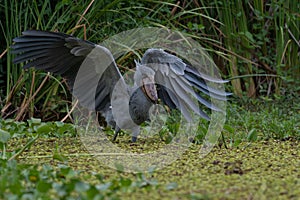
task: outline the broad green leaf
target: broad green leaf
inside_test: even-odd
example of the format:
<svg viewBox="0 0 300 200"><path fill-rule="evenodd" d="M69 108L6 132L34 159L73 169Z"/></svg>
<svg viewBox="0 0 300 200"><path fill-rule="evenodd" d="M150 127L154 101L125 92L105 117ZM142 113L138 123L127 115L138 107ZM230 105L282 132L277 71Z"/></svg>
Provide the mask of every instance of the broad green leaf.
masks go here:
<svg viewBox="0 0 300 200"><path fill-rule="evenodd" d="M132 183L132 181L128 178L121 178L120 183L123 187L129 187Z"/></svg>
<svg viewBox="0 0 300 200"><path fill-rule="evenodd" d="M51 124L47 123L44 123L40 125L36 128L36 132L40 134L43 133L47 133L51 132L52 129Z"/></svg>
<svg viewBox="0 0 300 200"><path fill-rule="evenodd" d="M37 118L32 118L29 120L27 121L30 122L33 124L40 124L41 123L41 119Z"/></svg>
<svg viewBox="0 0 300 200"><path fill-rule="evenodd" d="M7 143L8 141L11 137L10 133L7 131L0 129L0 142L3 143Z"/></svg>
<svg viewBox="0 0 300 200"><path fill-rule="evenodd" d="M46 180L42 180L38 182L36 186L36 189L40 192L45 193L50 189L52 188L52 184L45 181Z"/></svg>
<svg viewBox="0 0 300 200"><path fill-rule="evenodd" d="M79 192L84 192L88 190L89 188L90 190L90 185L81 181L77 181L75 184L75 190Z"/></svg>

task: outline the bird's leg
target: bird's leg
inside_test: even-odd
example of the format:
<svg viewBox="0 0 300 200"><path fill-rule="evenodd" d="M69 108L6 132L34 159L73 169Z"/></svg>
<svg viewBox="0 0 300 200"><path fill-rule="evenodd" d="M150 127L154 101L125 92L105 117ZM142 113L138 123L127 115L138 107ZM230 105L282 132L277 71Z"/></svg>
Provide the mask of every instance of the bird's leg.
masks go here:
<svg viewBox="0 0 300 200"><path fill-rule="evenodd" d="M137 140L137 136L139 135L140 131L140 127L138 126L136 127L132 130L132 142L136 142Z"/></svg>
<svg viewBox="0 0 300 200"><path fill-rule="evenodd" d="M134 144L137 140L137 137L136 136L132 136L132 141Z"/></svg>
<svg viewBox="0 0 300 200"><path fill-rule="evenodd" d="M118 136L118 135L121 130L117 125L115 128L115 133L113 139L114 142Z"/></svg>

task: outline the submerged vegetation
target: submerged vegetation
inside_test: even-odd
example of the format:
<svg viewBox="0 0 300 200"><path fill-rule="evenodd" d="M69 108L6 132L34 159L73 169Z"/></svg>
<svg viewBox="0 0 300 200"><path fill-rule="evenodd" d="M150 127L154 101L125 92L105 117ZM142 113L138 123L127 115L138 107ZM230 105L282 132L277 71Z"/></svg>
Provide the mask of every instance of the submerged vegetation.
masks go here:
<svg viewBox="0 0 300 200"><path fill-rule="evenodd" d="M233 0L209 1L200 0L188 1L146 1L108 0L96 1L92 0L74 1L0 0L0 92L0 199L139 199L219 199L300 199L299 155L300 125L300 61L299 57L300 19L299 13L300 5L299 1L283 1L279 0L261 1L256 0L248 1ZM123 173L120 165L119 171L108 168L87 151L80 140L76 126L66 122L73 122L70 114L72 98L63 79L41 71L30 70L24 71L20 66L14 65L10 47L14 37L21 35L22 31L32 29L59 31L98 43L118 33L138 27L161 27L182 32L185 37L191 37L204 47L220 69L224 79L230 80L225 89L234 93L227 102L227 119L219 142L207 156L200 159L199 153L209 122L201 124L191 145L180 159L160 170L149 169L149 173ZM137 144L128 143L131 137L127 134L121 134L116 143L119 147L135 152L145 152L154 150L169 143L173 136L170 132L178 130L177 118L171 118L161 131L147 139L141 138ZM122 72L133 67L132 62L126 55L116 60ZM111 130L105 130L110 140L113 134Z"/></svg>

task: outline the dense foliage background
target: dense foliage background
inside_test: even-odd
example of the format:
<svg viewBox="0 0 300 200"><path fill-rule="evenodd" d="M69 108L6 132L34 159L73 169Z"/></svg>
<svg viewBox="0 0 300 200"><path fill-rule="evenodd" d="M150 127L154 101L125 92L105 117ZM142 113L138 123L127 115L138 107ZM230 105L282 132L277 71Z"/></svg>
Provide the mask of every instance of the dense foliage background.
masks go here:
<svg viewBox="0 0 300 200"><path fill-rule="evenodd" d="M144 0L0 0L0 157L0 199L195 199L299 199L300 195L299 167L300 153L300 16L300 0L168 0L164 1ZM208 51L221 71L224 79L230 79L225 90L234 92L227 105L227 120L218 143L206 157L200 158L199 152L210 122L200 123L195 137L188 149L181 158L161 170L155 170L151 165L148 173L123 173L121 165L115 170L98 161L92 152L88 152L80 139L75 125L58 121L68 119L67 114L71 109L71 96L63 79L44 72L31 69L24 71L20 65L14 65L10 47L14 38L21 35L22 31L32 29L58 31L74 35L98 43L113 35L132 28L149 27L163 27L184 32L186 37L191 37L202 45ZM174 118L170 118L170 124L164 125L159 133L149 138L141 138L135 144L129 143L130 135L123 132L114 144L131 152L150 152L170 143L173 138L172 129L176 130L179 124ZM134 67L132 60L124 59L116 60L122 71ZM114 133L109 129L104 131L110 139ZM108 138L98 138L100 143Z"/></svg>
<svg viewBox="0 0 300 200"><path fill-rule="evenodd" d="M201 0L161 1L143 0L133 1L125 0L77 1L65 0L61 1L13 0L0 0L1 31L0 38L1 49L0 70L0 104L2 108L2 118L13 117L19 120L34 116L40 117L46 120L60 119L63 113L67 112L67 107L70 97L61 79L57 79L42 72L29 71L24 73L19 66L13 65L9 47L13 38L20 35L23 30L34 29L58 31L75 35L82 38L86 35L87 39L96 43L100 42L106 38L117 33L134 28L152 26L180 30L199 42L208 50L223 74L225 78L232 80L229 90L239 97L268 97L273 98L282 96L291 97L299 94L300 61L299 57L300 19L299 13L300 5L299 1L267 0L251 0L211 1ZM125 66L129 68L133 66L125 61ZM43 79L53 79L47 82Z"/></svg>

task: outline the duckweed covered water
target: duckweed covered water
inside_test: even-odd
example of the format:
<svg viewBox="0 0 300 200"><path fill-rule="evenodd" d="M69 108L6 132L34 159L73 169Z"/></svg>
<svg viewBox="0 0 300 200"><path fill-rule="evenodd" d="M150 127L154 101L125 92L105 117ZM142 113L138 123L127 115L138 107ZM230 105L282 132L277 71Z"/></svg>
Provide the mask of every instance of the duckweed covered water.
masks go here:
<svg viewBox="0 0 300 200"><path fill-rule="evenodd" d="M300 145L298 140L292 140L282 141L270 140L251 143L241 143L238 148L228 149L215 147L212 152L202 159L199 158L199 151L202 145L193 145L184 153L180 159L168 166L160 170L142 175L150 182L145 181L145 187L134 187L116 191L116 196L121 199L300 199ZM125 177L134 181L138 179L136 174L118 172L108 167L101 163L86 151L78 138L39 138L32 147L19 158L19 162L31 164L41 164L45 163L55 166L60 163L64 163L70 166L74 169L83 171L82 180L90 182L96 181L90 176L83 176L87 174L99 173L103 175L104 181L110 181L117 177ZM128 142L120 141L119 145L125 148L132 149L133 152L141 152L145 149L155 149L156 143L143 141L134 145ZM22 145L22 140L16 140L11 143L11 147ZM158 141L157 146L160 146Z"/></svg>

